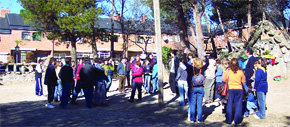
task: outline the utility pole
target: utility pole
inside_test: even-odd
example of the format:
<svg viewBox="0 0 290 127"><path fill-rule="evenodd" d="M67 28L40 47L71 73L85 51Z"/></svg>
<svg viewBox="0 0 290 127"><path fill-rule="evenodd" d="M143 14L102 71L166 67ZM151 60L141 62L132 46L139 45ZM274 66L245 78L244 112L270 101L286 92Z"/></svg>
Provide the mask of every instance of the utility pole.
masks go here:
<svg viewBox="0 0 290 127"><path fill-rule="evenodd" d="M156 46L155 46L157 50L157 58L158 74L158 78L159 90L158 99L159 107L163 107L164 103L163 96L163 69L162 54L162 50L161 33L160 16L160 9L159 0L153 0L154 11L154 15L155 33L155 42Z"/></svg>
<svg viewBox="0 0 290 127"><path fill-rule="evenodd" d="M110 1L112 2L111 17L111 39L110 37L111 46L110 57L114 57L114 0Z"/></svg>

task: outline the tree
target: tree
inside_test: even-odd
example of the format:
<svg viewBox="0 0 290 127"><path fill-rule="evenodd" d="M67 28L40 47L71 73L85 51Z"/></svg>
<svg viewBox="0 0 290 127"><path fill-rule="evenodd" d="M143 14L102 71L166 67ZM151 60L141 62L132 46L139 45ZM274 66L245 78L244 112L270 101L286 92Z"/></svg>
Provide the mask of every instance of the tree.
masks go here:
<svg viewBox="0 0 290 127"><path fill-rule="evenodd" d="M21 14L26 20L30 21L42 26L42 30L51 34L53 34L52 38L56 38L63 41L65 40L69 40L71 45L71 55L73 60L76 61L76 43L77 39L83 37L88 36L88 34L94 33L95 28L93 23L98 16L97 15L102 11L96 8L96 2L91 0L81 0L83 1L75 0L51 0L47 1L31 0L19 0L24 8Z"/></svg>

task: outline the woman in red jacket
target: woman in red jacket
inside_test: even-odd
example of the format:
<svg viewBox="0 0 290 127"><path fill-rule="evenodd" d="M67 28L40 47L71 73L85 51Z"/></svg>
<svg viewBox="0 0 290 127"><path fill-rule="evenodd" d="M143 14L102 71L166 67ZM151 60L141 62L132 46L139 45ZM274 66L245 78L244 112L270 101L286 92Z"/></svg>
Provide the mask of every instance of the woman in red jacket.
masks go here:
<svg viewBox="0 0 290 127"><path fill-rule="evenodd" d="M141 62L139 61L135 62L135 66L134 67L132 61L130 61L130 67L132 71L133 82L132 85L133 90L131 92L131 96L129 100L127 101L132 102L134 102L134 99L136 88L138 89L138 100L136 101L141 101L142 95L142 88L143 80L142 76L143 72L143 68L141 66Z"/></svg>

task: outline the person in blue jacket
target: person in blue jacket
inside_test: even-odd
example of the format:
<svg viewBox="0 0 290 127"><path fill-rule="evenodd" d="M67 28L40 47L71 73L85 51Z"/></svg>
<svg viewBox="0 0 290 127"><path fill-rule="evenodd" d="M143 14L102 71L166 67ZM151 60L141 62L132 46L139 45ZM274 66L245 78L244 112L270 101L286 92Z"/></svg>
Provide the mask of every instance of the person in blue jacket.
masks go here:
<svg viewBox="0 0 290 127"><path fill-rule="evenodd" d="M264 119L266 118L265 113L266 115L266 95L268 91L268 87L266 65L266 60L264 59L259 59L255 64L255 65L257 68L257 70L255 76L254 91L256 91L257 96L258 108L259 106L258 111L254 116L255 118L260 119Z"/></svg>
<svg viewBox="0 0 290 127"><path fill-rule="evenodd" d="M158 79L158 67L156 63L157 63L157 59L154 59L153 62L154 64L152 74L152 86L153 88L152 93L156 93L157 92L159 88Z"/></svg>

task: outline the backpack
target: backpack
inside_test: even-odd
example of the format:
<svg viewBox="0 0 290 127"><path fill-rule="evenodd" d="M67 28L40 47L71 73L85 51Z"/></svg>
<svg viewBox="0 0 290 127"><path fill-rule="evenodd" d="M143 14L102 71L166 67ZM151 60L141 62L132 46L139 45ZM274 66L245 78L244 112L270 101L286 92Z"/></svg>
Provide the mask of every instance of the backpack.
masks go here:
<svg viewBox="0 0 290 127"><path fill-rule="evenodd" d="M201 68L200 71L198 74L194 74L194 76L192 78L192 86L202 86L204 83L205 78L204 75L201 74Z"/></svg>

